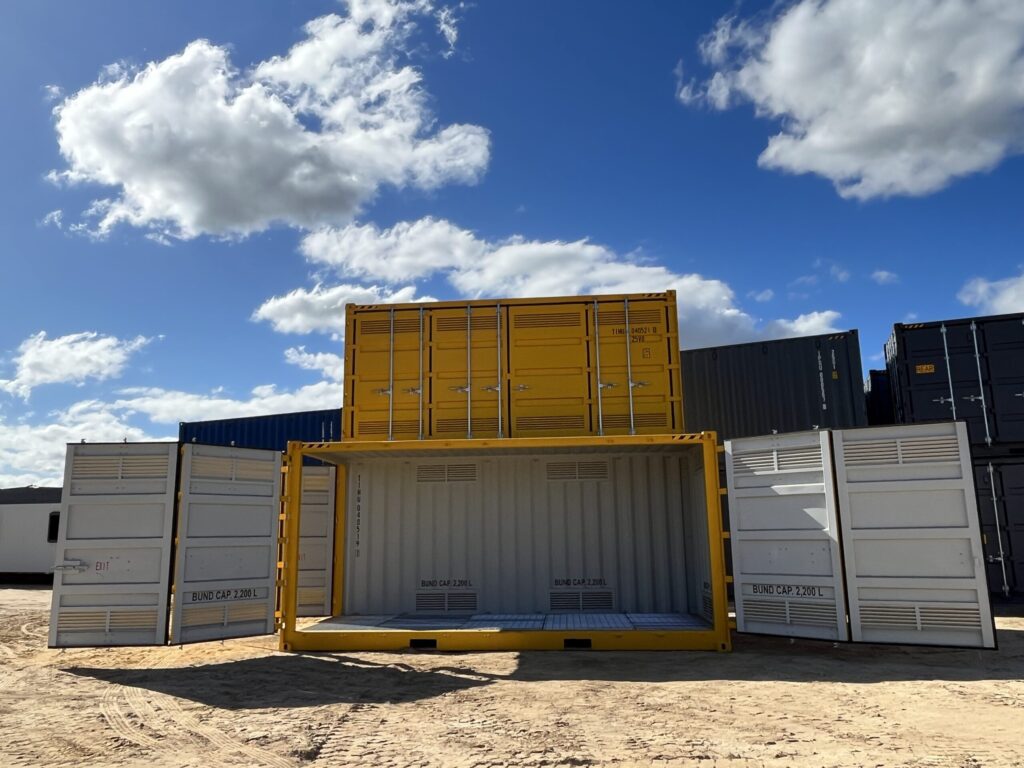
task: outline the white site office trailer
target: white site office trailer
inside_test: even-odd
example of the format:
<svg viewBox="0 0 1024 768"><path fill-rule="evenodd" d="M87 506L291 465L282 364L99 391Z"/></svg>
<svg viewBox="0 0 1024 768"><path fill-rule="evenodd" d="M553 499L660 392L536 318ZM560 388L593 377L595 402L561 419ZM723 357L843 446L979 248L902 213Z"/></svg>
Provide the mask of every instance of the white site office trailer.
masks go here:
<svg viewBox="0 0 1024 768"><path fill-rule="evenodd" d="M0 489L0 574L39 575L52 574L55 560L57 524L60 511L61 488L27 488Z"/></svg>

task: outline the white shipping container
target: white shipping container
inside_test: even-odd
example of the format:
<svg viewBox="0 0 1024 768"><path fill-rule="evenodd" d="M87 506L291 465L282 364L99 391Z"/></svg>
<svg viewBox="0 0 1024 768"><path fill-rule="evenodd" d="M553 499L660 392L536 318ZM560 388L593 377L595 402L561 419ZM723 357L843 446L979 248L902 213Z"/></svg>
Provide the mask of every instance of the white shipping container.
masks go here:
<svg viewBox="0 0 1024 768"><path fill-rule="evenodd" d="M967 433L962 422L774 435L727 442L727 476L734 513L732 545L738 630L771 634L914 644L995 647L995 638L986 584ZM827 617L821 607L834 600L837 616Z"/></svg>
<svg viewBox="0 0 1024 768"><path fill-rule="evenodd" d="M73 444L68 446L58 537L49 639L50 647L160 644L165 643L177 458L177 443L139 443L131 444Z"/></svg>
<svg viewBox="0 0 1024 768"><path fill-rule="evenodd" d="M56 554L56 537L51 537L53 522L58 519L60 511L60 501L53 503L32 503L0 504L0 573L21 574L53 574Z"/></svg>

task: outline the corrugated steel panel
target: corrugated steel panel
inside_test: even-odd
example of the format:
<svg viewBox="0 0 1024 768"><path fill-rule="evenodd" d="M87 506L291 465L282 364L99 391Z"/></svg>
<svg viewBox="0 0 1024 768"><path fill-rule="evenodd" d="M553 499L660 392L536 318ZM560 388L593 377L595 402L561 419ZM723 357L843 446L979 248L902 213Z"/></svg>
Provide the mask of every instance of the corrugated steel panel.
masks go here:
<svg viewBox="0 0 1024 768"><path fill-rule="evenodd" d="M49 642L50 647L140 645L165 643L178 452L176 443L111 444L73 444L68 446L52 597Z"/></svg>
<svg viewBox="0 0 1024 768"><path fill-rule="evenodd" d="M737 626L738 631L847 641L846 609L829 431L818 431L733 440L725 443L731 513L731 542Z"/></svg>
<svg viewBox="0 0 1024 768"><path fill-rule="evenodd" d="M886 347L887 366L892 379L897 420L901 423L917 423L955 419L966 419L972 446L994 446L1024 442L1024 313L913 324L896 324Z"/></svg>
<svg viewBox="0 0 1024 768"><path fill-rule="evenodd" d="M283 451L287 449L287 442L291 440L311 442L341 440L341 427L342 413L340 408L334 409L205 421L179 422L179 442L184 443L195 443Z"/></svg>
<svg viewBox="0 0 1024 768"><path fill-rule="evenodd" d="M960 422L834 431L833 440L851 634L855 641L986 647L996 646L982 555L981 538L966 426Z"/></svg>
<svg viewBox="0 0 1024 768"><path fill-rule="evenodd" d="M1007 594L1024 591L1024 454L997 457L974 457L974 470L983 537L984 550L990 592Z"/></svg>
<svg viewBox="0 0 1024 768"><path fill-rule="evenodd" d="M331 605L335 516L336 468L332 466L310 466L303 469L299 555L298 592L298 616L325 616L331 614Z"/></svg>
<svg viewBox="0 0 1024 768"><path fill-rule="evenodd" d="M463 454L440 457L358 459L348 466L346 585L346 614L513 615L593 612L688 614L713 620L704 469L700 449L668 453L567 453L502 455Z"/></svg>
<svg viewBox="0 0 1024 768"><path fill-rule="evenodd" d="M432 303L428 305L392 305L348 306L346 317L345 437L362 440L518 437L681 432L682 424L675 292L656 294Z"/></svg>
<svg viewBox="0 0 1024 768"><path fill-rule="evenodd" d="M274 629L282 457L278 451L187 444L183 449L171 633L171 643L180 643L273 633Z"/></svg>
<svg viewBox="0 0 1024 768"><path fill-rule="evenodd" d="M682 351L681 356L686 431L716 431L722 440L816 429L857 427L867 425L858 332L853 330L842 333Z"/></svg>

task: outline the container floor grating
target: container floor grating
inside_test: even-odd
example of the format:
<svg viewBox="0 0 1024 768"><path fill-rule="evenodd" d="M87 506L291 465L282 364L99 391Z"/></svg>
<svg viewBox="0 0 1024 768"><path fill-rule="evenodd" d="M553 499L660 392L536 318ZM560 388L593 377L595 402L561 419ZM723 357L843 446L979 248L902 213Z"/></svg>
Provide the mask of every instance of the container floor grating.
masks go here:
<svg viewBox="0 0 1024 768"><path fill-rule="evenodd" d="M302 631L340 632L355 631L444 631L448 630L565 631L694 630L711 629L711 624L699 616L675 613L566 613L562 614L479 614L471 616L431 616L416 614L365 616L338 616L323 620L309 627L304 627Z"/></svg>

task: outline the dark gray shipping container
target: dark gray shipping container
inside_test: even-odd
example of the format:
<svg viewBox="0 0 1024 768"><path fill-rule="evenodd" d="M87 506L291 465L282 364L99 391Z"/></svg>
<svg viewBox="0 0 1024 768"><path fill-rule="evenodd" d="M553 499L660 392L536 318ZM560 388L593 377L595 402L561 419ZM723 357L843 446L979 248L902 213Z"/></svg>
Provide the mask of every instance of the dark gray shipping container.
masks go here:
<svg viewBox="0 0 1024 768"><path fill-rule="evenodd" d="M336 441L341 439L341 408L333 409L194 422L180 422L179 427L179 441L183 443L193 442L206 444L282 451L286 450L288 441L318 442L325 441Z"/></svg>
<svg viewBox="0 0 1024 768"><path fill-rule="evenodd" d="M1024 454L990 458L974 457L974 469L989 588L992 593L1024 593ZM1019 449L1024 452L1024 444Z"/></svg>
<svg viewBox="0 0 1024 768"><path fill-rule="evenodd" d="M892 425L896 423L890 376L887 370L870 370L865 385L865 393L868 424L874 426Z"/></svg>
<svg viewBox="0 0 1024 768"><path fill-rule="evenodd" d="M896 324L885 349L887 365L891 378L897 422L908 423L961 419L966 420L972 445L995 450L1000 446L1024 442L1024 313L911 324Z"/></svg>
<svg viewBox="0 0 1024 768"><path fill-rule="evenodd" d="M823 428L849 428L867 425L858 331L852 330L840 333L690 350L681 352L683 384L684 423L686 432L717 431L720 440Z"/></svg>

